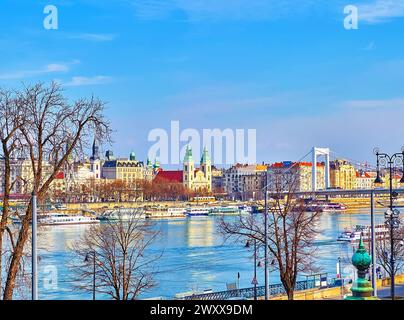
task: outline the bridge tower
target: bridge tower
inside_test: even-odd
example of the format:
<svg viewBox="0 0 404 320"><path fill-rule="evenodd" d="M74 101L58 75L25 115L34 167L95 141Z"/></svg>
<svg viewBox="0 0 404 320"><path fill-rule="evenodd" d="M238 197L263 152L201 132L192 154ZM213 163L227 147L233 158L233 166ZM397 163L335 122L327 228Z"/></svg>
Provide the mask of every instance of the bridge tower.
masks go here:
<svg viewBox="0 0 404 320"><path fill-rule="evenodd" d="M317 189L317 157L320 156L325 156L325 187L328 188L330 187L330 149L328 148L323 148L313 147L312 154L313 157L312 162L312 191L316 191Z"/></svg>

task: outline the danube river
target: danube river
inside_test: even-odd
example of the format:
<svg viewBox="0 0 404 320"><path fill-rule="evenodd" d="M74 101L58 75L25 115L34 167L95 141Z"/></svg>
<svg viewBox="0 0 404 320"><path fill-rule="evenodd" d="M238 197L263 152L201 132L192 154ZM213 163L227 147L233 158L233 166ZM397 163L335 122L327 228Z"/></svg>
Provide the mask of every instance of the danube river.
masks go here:
<svg viewBox="0 0 404 320"><path fill-rule="evenodd" d="M156 253L163 251L162 257L157 261L155 278L158 284L148 292L143 294L141 298L159 297L171 298L177 293L195 290L201 291L210 289L216 291L226 290L226 283L239 283L240 287L252 287L253 267L252 253L245 248L243 244L239 243L224 242L217 229L218 217L193 217L191 218L154 221L154 227L161 231L160 239L153 246L150 250ZM39 299L92 299L91 293L84 293L75 290L72 281L72 276L67 266L72 257L69 248L90 226L55 226L41 229L39 237L40 244L39 279ZM342 269L344 276L352 276L352 268L349 261L354 248L349 244L336 242L337 235L346 228L351 228L358 224L370 225L370 215L366 209L353 214L323 213L319 226L321 231L317 238L316 243L318 247L318 266L321 272L326 272L330 277L335 276L338 257L342 259ZM270 284L280 283L279 276L274 272L270 272ZM258 268L258 279L259 285L263 285L263 268ZM383 219L383 212L376 212L376 223L380 223ZM50 274L57 275L53 279L53 283L48 282ZM99 294L98 299L108 299Z"/></svg>

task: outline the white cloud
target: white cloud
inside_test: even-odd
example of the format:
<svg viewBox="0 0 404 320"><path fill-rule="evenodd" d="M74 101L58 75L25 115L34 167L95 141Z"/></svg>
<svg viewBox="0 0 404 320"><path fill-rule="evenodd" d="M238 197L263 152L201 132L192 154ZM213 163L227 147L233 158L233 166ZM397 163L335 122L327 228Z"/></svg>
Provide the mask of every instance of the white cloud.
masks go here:
<svg viewBox="0 0 404 320"><path fill-rule="evenodd" d="M77 39L89 41L98 42L102 42L113 41L116 37L116 35L114 34L108 34L88 33L80 33L82 34L77 34L69 36L69 38L73 39Z"/></svg>
<svg viewBox="0 0 404 320"><path fill-rule="evenodd" d="M49 72L65 72L69 71L69 67L67 65L61 64L49 64L46 66L46 70Z"/></svg>
<svg viewBox="0 0 404 320"><path fill-rule="evenodd" d="M52 63L38 69L26 70L22 70L10 72L8 72L0 74L0 80L15 80L27 78L32 78L32 77L44 75L54 73L64 72L68 72L69 68L68 64L64 64Z"/></svg>
<svg viewBox="0 0 404 320"><path fill-rule="evenodd" d="M80 86L95 85L99 85L108 83L112 81L112 77L99 75L98 76L88 77L81 76L77 76L72 78L71 81L64 83L65 86Z"/></svg>
<svg viewBox="0 0 404 320"><path fill-rule="evenodd" d="M389 21L394 18L404 17L404 1L400 0L374 0L373 2L368 4L358 5L359 15L360 22L363 21L367 23L374 24L381 23Z"/></svg>

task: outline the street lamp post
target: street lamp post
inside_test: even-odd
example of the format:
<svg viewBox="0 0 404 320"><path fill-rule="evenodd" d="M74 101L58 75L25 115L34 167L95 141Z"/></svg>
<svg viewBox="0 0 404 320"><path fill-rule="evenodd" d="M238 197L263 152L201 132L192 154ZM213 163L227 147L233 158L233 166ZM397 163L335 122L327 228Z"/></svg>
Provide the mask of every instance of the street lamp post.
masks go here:
<svg viewBox="0 0 404 320"><path fill-rule="evenodd" d="M373 296L377 297L377 293L376 264L376 239L375 228L374 207L374 192L372 189L371 194L371 249L372 269L372 278Z"/></svg>
<svg viewBox="0 0 404 320"><path fill-rule="evenodd" d="M37 268L38 264L37 245L37 194L33 191L31 203L32 207L32 300L38 300L38 272Z"/></svg>
<svg viewBox="0 0 404 320"><path fill-rule="evenodd" d="M377 159L377 176L374 184L379 184L384 183L380 175L380 166L388 167L389 173L389 192L390 198L389 209L386 213L386 224L390 229L390 251L391 249L390 257L391 279L391 299L394 300L395 298L395 267L394 244L394 229L396 229L400 223L399 218L399 211L394 209L393 201L396 196L397 198L397 193L393 192L393 170L395 166L402 165L403 173L400 183L404 183L404 146L400 153L396 153L392 155L389 155L385 153L381 153L377 147L374 151Z"/></svg>
<svg viewBox="0 0 404 320"><path fill-rule="evenodd" d="M254 237L254 275L251 284L255 285L254 286L254 300L257 300L257 286L258 282L257 277L257 241ZM248 248L250 247L250 241L247 241L245 247Z"/></svg>
<svg viewBox="0 0 404 320"><path fill-rule="evenodd" d="M338 257L337 268L337 276L341 282L341 289L340 287L341 296L345 295L344 294L344 280L342 276L341 261L341 257Z"/></svg>
<svg viewBox="0 0 404 320"><path fill-rule="evenodd" d="M253 281L254 287L254 300L257 300L257 266L257 252L256 239L254 239L254 277Z"/></svg>
<svg viewBox="0 0 404 320"><path fill-rule="evenodd" d="M93 282L92 287L93 285L92 292L93 300L96 300L96 254L95 250L88 253L87 254L85 258L85 262L89 262L90 258L90 254L92 256L93 268Z"/></svg>
<svg viewBox="0 0 404 320"><path fill-rule="evenodd" d="M265 294L265 300L269 300L269 292L268 271L268 171L266 170L265 174L264 203L265 207L264 212L264 261L264 274Z"/></svg>

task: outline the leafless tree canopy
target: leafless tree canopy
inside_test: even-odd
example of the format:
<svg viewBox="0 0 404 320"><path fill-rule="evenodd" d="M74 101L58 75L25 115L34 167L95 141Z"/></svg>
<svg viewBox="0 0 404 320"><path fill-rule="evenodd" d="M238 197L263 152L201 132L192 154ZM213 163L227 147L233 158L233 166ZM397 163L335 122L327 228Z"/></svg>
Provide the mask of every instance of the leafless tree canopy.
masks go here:
<svg viewBox="0 0 404 320"><path fill-rule="evenodd" d="M304 203L293 194L295 189L298 177L294 174L272 171L269 190L271 197L268 208L268 251L270 256L271 268L275 269L279 271L280 278L289 299L293 299L294 290L298 274L302 272L306 272L315 271L314 263L314 255L316 250L313 244L314 239L317 232L316 227L319 216L319 212L307 212ZM265 243L264 222L264 214L256 214L258 215L239 216L232 221L228 219L222 219L219 228L225 239L230 239L244 243L250 239L256 239L260 245L259 247L263 249Z"/></svg>
<svg viewBox="0 0 404 320"><path fill-rule="evenodd" d="M130 219L123 219L121 216L117 222L111 222L91 227L82 238L75 243L72 249L76 258L72 268L74 272L77 284L76 287L80 290L91 292L93 288L94 262L95 264L96 292L105 294L116 300L134 300L142 293L155 286L155 282L153 278L153 273L154 264L161 255L155 255L146 251L156 239L159 233L150 229L144 219L133 213Z"/></svg>
<svg viewBox="0 0 404 320"><path fill-rule="evenodd" d="M84 147L88 145L90 135L96 133L98 138L108 142L110 138L110 128L109 123L104 117L104 102L94 97L70 102L64 97L62 88L58 84L53 82L48 86L42 83L26 86L19 90L14 91L0 90L0 136L2 144L1 158L5 173L2 182L4 187L3 202L3 213L0 230L1 241L7 229L6 224L9 212L9 203L10 191L14 182L10 180L10 163L13 157L19 156L30 161L32 174L32 181L23 181L30 193L37 193L39 203L43 201L54 179L70 159L76 155L82 155ZM4 290L3 299L12 299L16 278L29 234L29 226L32 216L32 209L29 203L23 218L17 237L10 240L13 245L10 264L6 268L7 277ZM47 161L51 166L44 166Z"/></svg>
<svg viewBox="0 0 404 320"><path fill-rule="evenodd" d="M394 230L394 241L393 243L394 247L393 252L395 260L394 269L391 263L390 256L391 258L391 242L390 237L384 236L376 240L376 251L377 261L387 273L391 278L393 274L395 275L403 268L404 264L404 227Z"/></svg>
<svg viewBox="0 0 404 320"><path fill-rule="evenodd" d="M7 269L10 263L10 252L13 252L15 245L14 241L15 233L7 224L8 219L10 215L9 200L11 190L17 181L12 179L11 174L11 162L12 158L17 157L21 152L21 145L19 139L19 130L25 123L25 116L23 111L19 106L18 98L14 92L0 89L0 138L1 142L0 157L0 175L3 195L2 199L3 203L2 213L0 221L0 296L3 290L3 267ZM19 269L19 279L24 278L20 275L26 272L22 260ZM7 259L4 267L3 262L4 257Z"/></svg>

